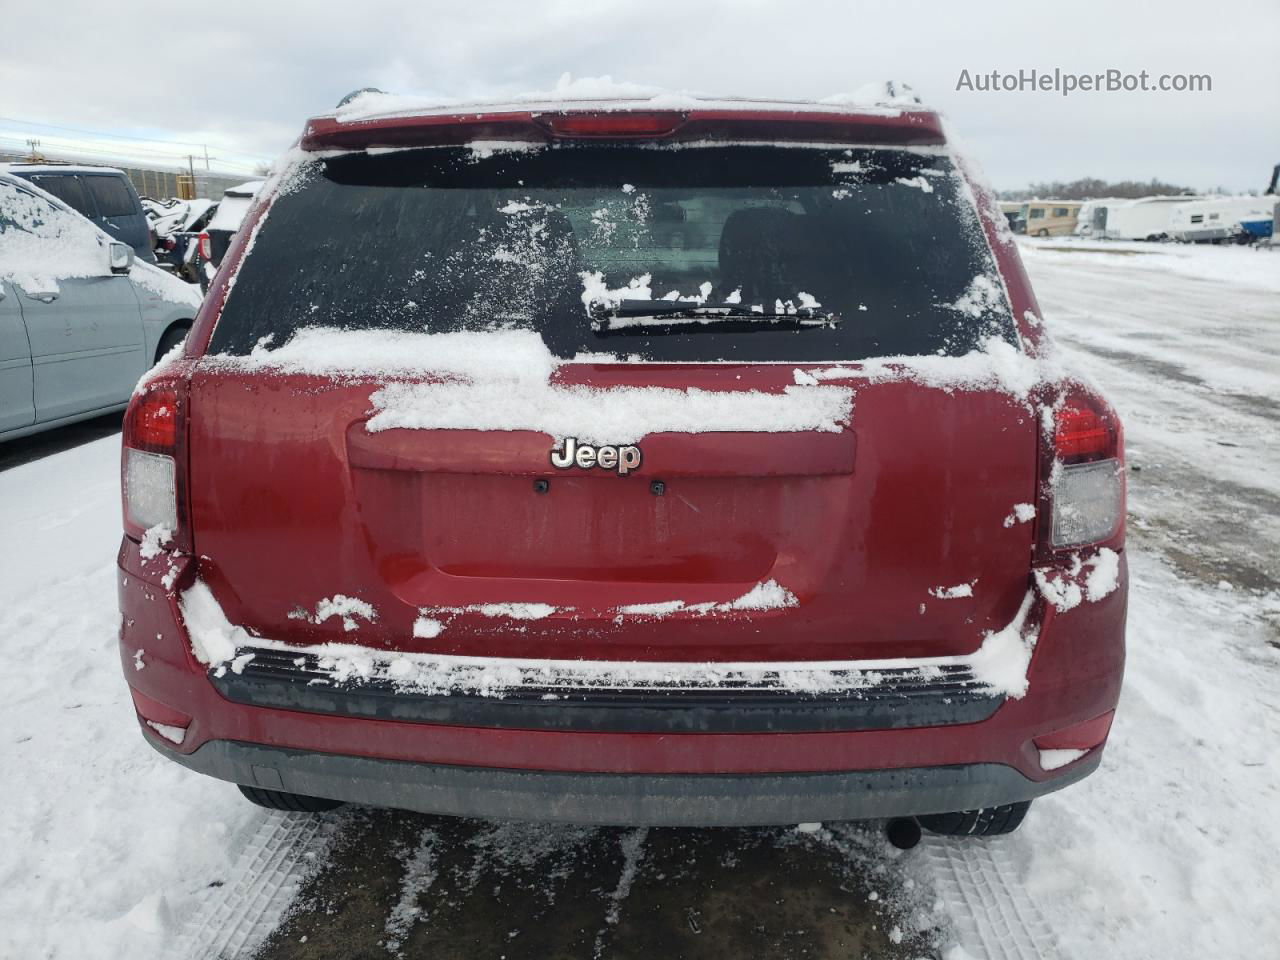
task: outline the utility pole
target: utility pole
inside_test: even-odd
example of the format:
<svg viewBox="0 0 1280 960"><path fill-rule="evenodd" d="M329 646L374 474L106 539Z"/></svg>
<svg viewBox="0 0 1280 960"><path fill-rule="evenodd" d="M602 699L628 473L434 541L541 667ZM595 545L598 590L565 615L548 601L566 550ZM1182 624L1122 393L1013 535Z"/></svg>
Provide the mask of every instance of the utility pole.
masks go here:
<svg viewBox="0 0 1280 960"><path fill-rule="evenodd" d="M206 170L208 172L210 169L209 157L207 144L203 145Z"/></svg>
<svg viewBox="0 0 1280 960"><path fill-rule="evenodd" d="M40 140L36 139L27 139L27 143L29 148L29 161L34 162L39 162L43 159L39 153Z"/></svg>

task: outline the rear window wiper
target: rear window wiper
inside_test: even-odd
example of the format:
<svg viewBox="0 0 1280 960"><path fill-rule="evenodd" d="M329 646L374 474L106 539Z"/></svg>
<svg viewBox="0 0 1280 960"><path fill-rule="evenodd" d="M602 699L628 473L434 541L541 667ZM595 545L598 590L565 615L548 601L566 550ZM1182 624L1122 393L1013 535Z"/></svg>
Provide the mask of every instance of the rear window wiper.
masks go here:
<svg viewBox="0 0 1280 960"><path fill-rule="evenodd" d="M840 323L840 314L808 306L799 307L776 305L772 308L728 303L714 305L662 300L624 300L613 304L597 302L589 306L593 328L598 334L619 333L658 333L671 328L680 328L682 332L690 332L690 328L712 329L722 324L738 329L767 328L797 329L834 328Z"/></svg>

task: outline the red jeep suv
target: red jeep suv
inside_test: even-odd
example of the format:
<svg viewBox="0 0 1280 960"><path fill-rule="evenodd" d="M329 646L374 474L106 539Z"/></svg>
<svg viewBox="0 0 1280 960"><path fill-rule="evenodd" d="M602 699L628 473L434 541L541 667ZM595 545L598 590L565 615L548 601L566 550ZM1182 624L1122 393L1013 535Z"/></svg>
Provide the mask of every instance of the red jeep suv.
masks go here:
<svg viewBox="0 0 1280 960"><path fill-rule="evenodd" d="M125 534L119 554L122 659L143 734L158 751L193 770L236 783L255 803L310 811L352 802L468 816L625 824L722 825L908 816L941 833L993 834L1015 829L1032 800L1096 770L1121 688L1126 600L1121 424L1103 398L1058 365L1001 213L949 149L938 116L920 107L668 99L419 107L370 94L312 121L247 218L182 349L139 386L125 423L122 467Z"/></svg>

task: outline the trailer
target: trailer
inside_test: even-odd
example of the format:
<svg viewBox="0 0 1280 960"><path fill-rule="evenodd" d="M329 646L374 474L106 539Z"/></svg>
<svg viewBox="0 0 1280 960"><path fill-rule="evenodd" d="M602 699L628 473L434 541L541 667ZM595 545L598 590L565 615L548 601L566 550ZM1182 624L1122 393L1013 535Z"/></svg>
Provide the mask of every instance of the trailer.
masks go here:
<svg viewBox="0 0 1280 960"><path fill-rule="evenodd" d="M1271 219L1272 203L1265 198L1247 196L1242 197L1212 197L1177 205L1171 218L1168 233L1171 238L1184 242L1217 242L1238 238L1247 240L1248 234L1241 223Z"/></svg>
<svg viewBox="0 0 1280 960"><path fill-rule="evenodd" d="M1132 200L1121 198L1098 198L1086 201L1082 204L1078 213L1076 226L1074 232L1076 236L1095 238L1104 238L1110 209L1116 206L1128 203Z"/></svg>
<svg viewBox="0 0 1280 960"><path fill-rule="evenodd" d="M1162 240L1169 238L1173 217L1178 206L1201 199L1197 196L1151 196L1128 201L1108 208L1104 237L1108 239L1131 240Z"/></svg>

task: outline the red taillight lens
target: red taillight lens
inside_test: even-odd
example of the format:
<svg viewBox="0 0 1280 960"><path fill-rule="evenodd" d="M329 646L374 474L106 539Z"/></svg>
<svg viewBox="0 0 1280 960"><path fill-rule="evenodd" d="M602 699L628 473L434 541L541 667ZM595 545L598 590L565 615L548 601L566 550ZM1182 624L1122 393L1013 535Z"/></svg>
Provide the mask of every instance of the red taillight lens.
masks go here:
<svg viewBox="0 0 1280 960"><path fill-rule="evenodd" d="M642 112L618 111L614 112L583 112L535 115L534 120L554 136L562 138L653 138L669 136L686 121L685 113L670 111L652 111Z"/></svg>
<svg viewBox="0 0 1280 960"><path fill-rule="evenodd" d="M177 243L175 239L171 237L166 237L161 244L166 251L172 251L176 249Z"/></svg>
<svg viewBox="0 0 1280 960"><path fill-rule="evenodd" d="M198 235L197 241L200 256L207 261L212 261L212 247L210 238L208 233L203 232Z"/></svg>
<svg viewBox="0 0 1280 960"><path fill-rule="evenodd" d="M1064 463L1081 462L1110 455L1114 447L1115 437L1101 415L1093 409L1070 406L1065 406L1058 410L1055 417L1054 448L1058 459Z"/></svg>
<svg viewBox="0 0 1280 960"><path fill-rule="evenodd" d="M172 454L176 443L176 433L179 396L179 391L176 384L162 382L148 385L129 405L123 428L123 445L130 448L153 452Z"/></svg>

